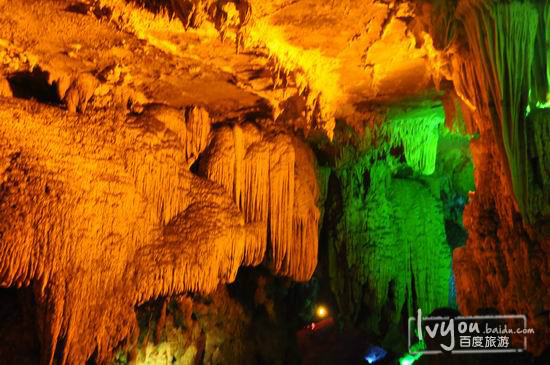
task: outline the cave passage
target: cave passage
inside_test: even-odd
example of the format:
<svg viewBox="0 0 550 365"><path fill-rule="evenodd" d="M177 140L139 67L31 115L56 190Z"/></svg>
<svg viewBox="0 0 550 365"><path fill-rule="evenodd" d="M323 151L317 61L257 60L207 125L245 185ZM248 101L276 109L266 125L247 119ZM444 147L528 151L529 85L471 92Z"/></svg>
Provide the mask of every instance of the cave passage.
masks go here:
<svg viewBox="0 0 550 365"><path fill-rule="evenodd" d="M0 0L0 365L454 365L548 365L550 361L550 0L373 0L356 2L311 0Z"/></svg>

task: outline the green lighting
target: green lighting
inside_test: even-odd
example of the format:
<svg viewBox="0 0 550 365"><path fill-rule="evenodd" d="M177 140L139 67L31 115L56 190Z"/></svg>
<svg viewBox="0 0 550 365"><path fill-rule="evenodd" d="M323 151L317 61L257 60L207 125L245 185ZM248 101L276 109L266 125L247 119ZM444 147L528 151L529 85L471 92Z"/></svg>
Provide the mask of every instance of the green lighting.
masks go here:
<svg viewBox="0 0 550 365"><path fill-rule="evenodd" d="M548 101L548 91L550 72L550 64L548 60L550 52L550 8L547 1L491 1L482 3L470 1L470 6L465 6L460 18L471 54L466 66L469 70L457 82L458 87L478 109L477 114L489 116L498 147L506 162L505 177L510 183L520 211L526 222L532 224L536 222L538 213L535 204L539 204L530 193L536 180L530 165L532 161L531 151L533 142L529 137L531 125L529 119L534 114L537 103L544 106Z"/></svg>
<svg viewBox="0 0 550 365"><path fill-rule="evenodd" d="M435 170L440 127L445 123L445 113L442 105L435 105L429 104L409 109L399 110L391 110L388 115L389 125L388 131L390 135L390 143L392 146L403 145L406 160L408 165L415 171L428 175L432 174Z"/></svg>
<svg viewBox="0 0 550 365"><path fill-rule="evenodd" d="M439 307L447 306L448 302L451 255L445 233L443 204L427 185L418 180L392 176L404 164L389 154L382 160L372 161L368 153L365 158L336 171L342 190L343 204L342 229L332 243L331 286L336 293L344 292L349 284L353 298L361 298L363 291L369 290L371 315L366 324L371 330L378 332L381 318L391 314L387 312L389 296L393 298L392 325L397 326L404 306L409 314L413 312L412 303L415 296L417 305L427 312ZM352 272L353 278L346 279L337 261L345 258L348 272ZM366 174L369 181L368 186L364 185ZM338 300L347 296L337 295Z"/></svg>
<svg viewBox="0 0 550 365"><path fill-rule="evenodd" d="M539 102L535 103L536 109L542 110L546 110L550 109L550 93L549 96L548 101L544 102L545 103ZM527 117L531 112L532 110L529 104L528 106L527 104L525 116L526 115Z"/></svg>
<svg viewBox="0 0 550 365"><path fill-rule="evenodd" d="M445 221L448 207L443 205L442 198L457 195L467 199L468 192L475 190L469 143L471 136L466 136L460 120L454 121L455 131L449 131L445 126L445 114L442 104L430 100L393 108L382 125L365 133L364 139L346 129L335 135L336 140L355 141L353 145L342 143L332 177L337 181L338 193L332 204L329 200L328 210L336 203L340 214L329 229L329 264L330 284L342 314L352 320L361 309L371 314L363 324L366 329L383 337L382 345L390 349L399 330L402 313L413 314L416 306L429 313L435 308L448 306L451 271L451 252L446 236ZM389 326L382 329L382 318L389 318Z"/></svg>
<svg viewBox="0 0 550 365"><path fill-rule="evenodd" d="M423 354L424 353L418 352L425 349L425 345L423 341L420 342L413 345L412 345L409 351L413 352L417 352L415 354L411 354L411 353L405 355L399 359L399 361L400 365L411 365L420 358Z"/></svg>
<svg viewBox="0 0 550 365"><path fill-rule="evenodd" d="M419 359L422 355L423 354L414 354L416 355L407 354L399 359L399 361L400 365L411 365Z"/></svg>

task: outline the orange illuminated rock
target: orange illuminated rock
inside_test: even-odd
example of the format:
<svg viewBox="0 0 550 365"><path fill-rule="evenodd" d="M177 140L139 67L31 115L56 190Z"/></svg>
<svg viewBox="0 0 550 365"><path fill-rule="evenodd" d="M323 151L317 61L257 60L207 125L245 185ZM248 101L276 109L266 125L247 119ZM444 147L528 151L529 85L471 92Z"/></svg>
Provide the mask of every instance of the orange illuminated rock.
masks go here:
<svg viewBox="0 0 550 365"><path fill-rule="evenodd" d="M219 284L233 281L240 264L257 264L263 260L266 239L264 227L261 235L255 220L247 224L239 209L221 185L192 174L185 168L205 148L210 126L208 114L202 109L190 106L180 118L171 119L177 112L169 109L164 112L149 108L141 117L125 117L115 113L96 112L91 118L72 117L57 109L34 105L31 113L29 104L12 99L0 108L0 119L12 121L0 124L0 134L5 142L0 148L2 190L0 194L0 281L2 286L33 285L38 305L43 364L51 363L58 343L63 338L65 345L60 362L83 364L97 347L99 361L106 359L112 349L135 330L134 306L156 297L185 292L211 292ZM295 167L294 148L288 136L281 135L272 141L289 143L277 149L272 144L270 171L278 169L280 173L271 173L269 210L281 223L272 223L275 239L273 257L277 270L301 280L310 277L316 263L318 208L314 205L293 205L294 186L307 197L318 191L310 160L299 160L303 165ZM248 205L264 204L260 196L251 195L268 188L264 185L251 190L243 186L242 194L249 194ZM254 186L254 181L247 180L263 170L250 160L244 182ZM256 210L262 216L268 211Z"/></svg>
<svg viewBox="0 0 550 365"><path fill-rule="evenodd" d="M224 127L216 131L211 145L201 167L208 178L223 185L244 214L247 223L258 223L262 233L257 251L251 256L247 257L248 263L258 263L263 258L267 243L271 243L270 252L273 270L298 280L309 280L317 264L317 254L318 226L320 213L316 205L319 197L319 189L317 184L314 158L310 150L296 139L282 133L270 133L259 129L250 122L242 126Z"/></svg>

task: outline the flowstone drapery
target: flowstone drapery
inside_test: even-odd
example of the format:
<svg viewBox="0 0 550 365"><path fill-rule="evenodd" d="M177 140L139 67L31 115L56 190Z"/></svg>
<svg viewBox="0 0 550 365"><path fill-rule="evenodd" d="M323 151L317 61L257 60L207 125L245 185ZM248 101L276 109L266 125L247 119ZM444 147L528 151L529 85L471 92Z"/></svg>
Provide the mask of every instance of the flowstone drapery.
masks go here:
<svg viewBox="0 0 550 365"><path fill-rule="evenodd" d="M223 186L193 174L186 168L193 165L210 140L210 118L204 108L188 107L183 111L163 105L146 105L143 113L124 115L115 111L76 116L55 108L27 102L4 100L0 115L0 134L4 142L0 146L0 285L5 286L33 286L37 305L42 363L83 364L96 352L96 361L102 362L110 358L113 349L126 339L131 343L136 327L134 307L153 298L187 292L211 293L219 284L233 281L240 266L260 263L264 257L267 237L265 219L269 220L272 240L270 255L277 271L300 280L307 280L315 269L317 253L318 191L313 156L307 148L281 132L263 145L259 143L250 159L244 159L246 174L235 175L243 185L238 185L241 199L235 203ZM269 165L261 165L262 147L268 147ZM208 153L210 158L225 158L216 155L225 151L214 149ZM243 132L245 138L255 137Z"/></svg>
<svg viewBox="0 0 550 365"><path fill-rule="evenodd" d="M297 280L309 280L316 266L317 257L318 225L320 214L316 204L319 198L314 156L306 146L295 138L281 133L267 133L249 122L243 125L225 126L216 130L209 152L201 162L201 170L211 180L220 183L231 196L244 214L246 222L255 225L259 231L256 236L259 240L254 246L258 249L253 254L245 256L248 263L259 263L267 250L271 266L274 272L292 277Z"/></svg>
<svg viewBox="0 0 550 365"><path fill-rule="evenodd" d="M351 316L356 318L360 315L361 305L366 305L368 313L366 319L368 328L377 333L395 330L400 322L404 307L409 315L417 307L426 312L448 304L448 288L451 271L450 249L446 241L442 203L421 180L394 176L401 163L391 156L378 160L371 159L372 155L368 154L358 161L342 166L335 172L341 188L342 215L331 236L330 253L331 286L339 301L339 306L346 309ZM343 254L347 260L344 265L338 259Z"/></svg>
<svg viewBox="0 0 550 365"><path fill-rule="evenodd" d="M419 307L426 314L437 308L448 306L452 273L451 256L451 240L455 245L463 244L463 237L456 237L456 231L447 237L447 226L451 220L454 227L461 224L462 208L469 191L474 190L473 169L469 147L471 136L463 134L463 121L458 114L453 116L453 132L445 126L446 116L441 100L429 98L424 100L413 100L389 107L388 113L379 117L385 120L362 136L346 129L336 131L335 143L341 143L340 153L330 182L327 211L331 219L325 222L328 235L329 264L331 287L342 315L349 324L361 326L385 339L387 347L397 346L404 317L413 315ZM450 209L459 209L456 215ZM455 200L462 202L457 208Z"/></svg>
<svg viewBox="0 0 550 365"><path fill-rule="evenodd" d="M539 353L548 345L547 318L540 309L548 307L550 298L539 289L548 286L548 240L550 236L548 203L550 188L545 181L548 145L546 139L547 112L542 109L548 100L550 1L518 0L505 1L485 0L448 2L452 9L444 13L447 19L432 24L432 33L441 32L441 24L448 24L452 34L438 46L449 56L449 78L464 103L463 112L470 115L472 133L479 135L470 143L475 166L476 192L471 194L464 211L464 225L468 232L467 245L454 251L453 258L459 309L466 315L476 314L480 308L494 308L503 313L525 313L528 319L528 326L536 330L530 341L532 352Z"/></svg>
<svg viewBox="0 0 550 365"><path fill-rule="evenodd" d="M546 1L472 1L460 2L456 9L455 17L461 25L466 37L465 47L454 60L453 81L458 92L475 108L474 114L478 120L486 120L487 123L478 122L479 127L490 127L506 165L505 173L512 189L520 211L528 223L534 224L540 215L529 194L530 161L528 154L528 144L526 112L528 107L534 108L536 103L546 101L548 89L548 62L549 42L548 35L550 26L549 11L550 3Z"/></svg>
<svg viewBox="0 0 550 365"><path fill-rule="evenodd" d="M390 138L390 145L395 146L403 146L405 157L408 164L415 171L428 176L434 172L436 165L437 149L440 131L440 127L445 123L445 113L441 105L430 105L429 102L427 106L410 109L394 109L389 112L386 128Z"/></svg>

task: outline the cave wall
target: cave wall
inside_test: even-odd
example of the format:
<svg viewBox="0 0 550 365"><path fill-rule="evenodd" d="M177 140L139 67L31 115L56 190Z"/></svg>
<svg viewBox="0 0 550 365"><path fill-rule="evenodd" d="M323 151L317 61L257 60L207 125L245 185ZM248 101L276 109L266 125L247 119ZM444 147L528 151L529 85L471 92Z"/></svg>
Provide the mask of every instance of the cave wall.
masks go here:
<svg viewBox="0 0 550 365"><path fill-rule="evenodd" d="M462 209L468 198L468 191L474 189L473 168L469 147L469 136L458 131L462 119L457 117L451 132L445 125L445 114L441 96L434 99L423 99L394 106L379 112L380 126L362 135L344 126L335 129L335 145L341 147L335 160L333 174L330 179L324 226L328 238L330 282L342 320L346 325L364 328L390 348L397 349L402 345L403 322L420 308L427 314L439 307L453 306L451 251L464 243L465 235L462 225Z"/></svg>
<svg viewBox="0 0 550 365"><path fill-rule="evenodd" d="M239 266L265 264L275 273L305 282L316 272L320 221L326 224L330 281L343 321L364 326L378 335L404 336L396 329L401 319L419 305L425 312L448 303L451 283L451 249L459 309L469 315L484 307L496 307L501 313L526 313L536 330L533 350L539 352L547 345L549 296L542 289L547 285L550 193L548 107L550 5L545 1L369 1L351 6L346 2L288 1L169 1L29 2L0 0L0 132L3 140L0 146L0 285L33 288L43 363L84 363L89 357L100 363L108 360L120 343L140 332L134 307L154 299L189 292L210 292L235 279ZM221 294L216 294L212 307L218 317L228 302L231 316L247 312ZM244 335L243 323L222 329ZM469 234L467 244L463 245L462 218ZM475 188L471 185L472 157L475 164ZM323 202L328 190L329 203L323 216ZM190 336L195 347L203 338Z"/></svg>
<svg viewBox="0 0 550 365"><path fill-rule="evenodd" d="M220 286L213 292L207 295L193 294L184 294L150 301L139 306L136 310L139 327L137 336L129 340L118 348L109 364L116 365L177 364L181 365L208 364L267 364L300 363L301 359L298 351L295 331L303 326L305 318L301 317L300 311L309 310L306 298L311 298L312 285L296 283L282 277L276 277L267 270L259 268L248 268L240 271L235 282L227 286Z"/></svg>
<svg viewBox="0 0 550 365"><path fill-rule="evenodd" d="M235 32L238 28L225 16L235 10L234 2L216 10L204 27L214 26L199 36L184 33L188 25L163 13L164 4L152 4L157 16L132 2L61 3L2 2L0 38L1 127L0 168L0 285L31 287L36 301L36 328L42 364L106 363L120 344L135 337L139 328L134 307L154 299L181 293L208 293L235 279L239 266L266 264L275 273L304 282L312 276L317 262L318 223L321 205L315 157L288 125L275 125L276 113L269 104L270 94L260 96L235 80L239 78L227 71L227 56L234 56L235 47L218 35ZM257 61L262 81L268 80L275 93L281 87L271 75L271 65L265 66L267 57L251 55L240 58L235 68ZM191 58L173 51L191 41L199 46ZM214 48L224 54L212 63L204 59ZM50 15L41 27L38 20L44 12ZM223 140L226 130L231 130L231 139ZM316 102L311 100L308 112L312 113ZM171 41L158 40L168 33ZM306 81L302 79L301 90L305 93ZM176 38L181 44L169 47Z"/></svg>
<svg viewBox="0 0 550 365"><path fill-rule="evenodd" d="M272 217L267 222L253 217L246 222L240 210L222 186L194 174L187 169L207 145L211 120L204 109L190 106L182 111L165 106L150 105L140 115L102 114L98 112L83 125L82 118L69 116L51 107L35 105L33 111L25 111L26 103L13 100L3 103L2 118L13 122L2 124L2 133L10 143L2 145L2 187L0 201L2 216L0 230L2 239L0 272L3 286L21 285L33 287L37 303L38 332L42 347L42 362L83 363L97 350L97 362L105 361L117 344L134 333L136 326L133 306L160 296L184 292L212 292L219 284L233 281L240 265L259 264L263 259L267 232L265 222L275 224L277 209L283 208L289 224L280 227L278 234L284 237L308 237L297 249L300 255L290 256L292 245L287 239L271 240L270 256L276 262L285 262L286 274L302 281L311 276L316 260L318 210L314 196L318 193L314 161L297 159L301 164L295 177L294 145L289 142L273 146L278 161L285 164L271 171L271 181L283 176L292 195L286 190L280 195L267 191L264 198L282 206L272 206L261 214ZM313 197L295 206L292 198L295 187L300 194ZM242 188L243 194L251 194L249 185ZM305 273L286 268L303 267ZM260 169L251 167L251 174Z"/></svg>
<svg viewBox="0 0 550 365"><path fill-rule="evenodd" d="M476 191L471 193L464 214L464 225L469 232L466 246L455 251L453 260L459 308L466 314L474 314L483 308L495 308L502 314L526 314L529 326L535 329L535 335L529 339L530 350L540 354L548 344L548 294L546 290L548 263L548 186L545 182L546 166L539 163L546 155L545 133L540 128L548 123L547 114L543 109L548 97L549 5L547 1L513 1L507 2L488 1L449 3L435 1L431 19L432 34L439 49L445 49L447 78L451 80L462 103L462 109L470 133L477 135L470 143L475 167ZM436 31L444 28L449 30L446 34Z"/></svg>
<svg viewBox="0 0 550 365"><path fill-rule="evenodd" d="M548 283L549 254L548 249L549 241L544 219L531 226L521 214L507 176L505 159L497 146L492 130L480 123L479 137L471 141L471 148L475 166L476 191L471 193L464 211L464 225L469 233L466 246L455 251L453 260L456 276L457 297L460 310L465 314L474 315L484 308L495 308L502 314L527 314L528 327L535 329L535 335L529 338L529 347L536 353L542 352L548 345L548 310L549 296L545 288ZM543 187L531 176L536 195L532 196L533 202L542 209L546 209L548 200L543 197ZM536 169L537 159L530 159L527 163L532 164L532 168ZM532 138L529 145L534 147L536 142Z"/></svg>

